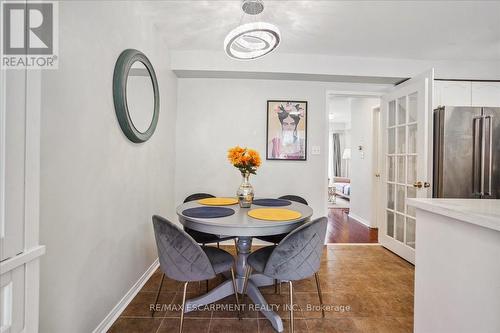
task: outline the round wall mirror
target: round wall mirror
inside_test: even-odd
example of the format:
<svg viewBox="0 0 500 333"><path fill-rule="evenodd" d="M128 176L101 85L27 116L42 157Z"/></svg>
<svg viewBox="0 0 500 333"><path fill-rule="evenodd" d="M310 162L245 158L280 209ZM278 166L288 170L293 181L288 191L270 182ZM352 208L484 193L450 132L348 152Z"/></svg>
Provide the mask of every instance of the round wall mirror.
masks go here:
<svg viewBox="0 0 500 333"><path fill-rule="evenodd" d="M150 75L145 65L141 61L136 61L129 70L126 89L127 95L126 95L129 114L132 121L132 125L140 132L143 133L147 131L153 119L154 113L154 89Z"/></svg>
<svg viewBox="0 0 500 333"><path fill-rule="evenodd" d="M159 96L157 79L153 68L149 60L142 52L133 49L129 49L122 52L117 61L115 68L113 82L113 94L116 114L120 125L124 133L132 142L139 143L148 140L154 132L158 121L159 111Z"/></svg>

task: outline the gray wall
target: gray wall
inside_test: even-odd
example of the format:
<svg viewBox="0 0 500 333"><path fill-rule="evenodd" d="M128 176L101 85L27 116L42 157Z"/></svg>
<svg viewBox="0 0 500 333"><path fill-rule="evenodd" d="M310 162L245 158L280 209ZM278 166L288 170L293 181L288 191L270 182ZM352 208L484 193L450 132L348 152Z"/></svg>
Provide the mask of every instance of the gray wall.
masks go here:
<svg viewBox="0 0 500 333"><path fill-rule="evenodd" d="M58 71L43 71L41 163L41 244L47 245L47 253L41 261L40 333L90 332L96 327L154 261L157 257L150 215L157 213L171 218L174 210L173 190L174 186L175 128L177 79L170 70L168 52L159 35L143 17L134 3L113 1L69 1L59 3L60 29L59 33L60 59ZM112 78L115 61L122 50L128 48L141 49L150 59L158 76L161 98L161 109L157 130L150 140L143 144L132 144L121 132L114 111L112 95Z"/></svg>
<svg viewBox="0 0 500 333"><path fill-rule="evenodd" d="M326 92L324 84L303 82L218 79L179 79L179 101L177 118L176 175L176 201L180 202L189 193L204 191L218 195L233 196L242 180L239 173L226 159L227 149L235 145L246 146L258 150L263 160L262 166L250 180L254 187L256 196L263 197L274 197L286 194L295 194L305 197L313 207L315 216L326 215L326 195L327 189L325 149L326 133ZM266 141L266 100L281 98L308 101L307 125L308 129L308 154L306 162L296 161L265 161ZM310 151L313 145L322 146L324 152L320 155L312 155Z"/></svg>
<svg viewBox="0 0 500 333"><path fill-rule="evenodd" d="M263 158L263 163L256 176L251 176L251 182L255 189L256 196L265 197L273 197L286 194L297 194L306 198L314 210L314 216L326 216L327 198L327 187L328 123L326 103L326 91L331 90L347 91L368 89L367 85L294 81L253 80L239 79L179 79L176 151L176 202L180 202L189 193L204 191L218 195L234 195L241 181L239 173L226 159L227 149L236 145L246 146L257 149ZM281 99L308 100L308 152L307 161L265 161L266 139L266 100ZM312 146L321 146L321 155L310 154Z"/></svg>

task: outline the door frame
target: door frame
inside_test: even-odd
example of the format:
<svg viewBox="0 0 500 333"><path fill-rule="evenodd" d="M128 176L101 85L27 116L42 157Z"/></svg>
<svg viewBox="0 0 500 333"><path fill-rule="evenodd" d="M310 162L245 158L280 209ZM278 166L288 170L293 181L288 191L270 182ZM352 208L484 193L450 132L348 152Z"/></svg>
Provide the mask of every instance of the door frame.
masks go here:
<svg viewBox="0 0 500 333"><path fill-rule="evenodd" d="M328 215L328 190L329 182L328 184L329 146L329 100L331 96L344 96L348 97L371 98L380 98L388 92L371 91L367 90L358 91L334 90L330 89L326 90L325 99L325 111L324 118L325 116L324 143L326 148L325 150L324 165L326 166L323 178L325 182L324 189L324 208ZM380 193L371 192L371 200ZM378 228L378 223L379 219L377 215L376 224L370 228ZM372 216L373 218L373 211Z"/></svg>
<svg viewBox="0 0 500 333"><path fill-rule="evenodd" d="M372 109L372 121L373 133L372 138L373 144L372 173L374 178L372 192L372 201L374 209L372 213L373 225L374 228L380 229L380 216L379 212L380 208L380 202L381 181L382 183L381 174L381 166L383 162L381 158L383 154L381 154L382 140L381 113L381 105Z"/></svg>

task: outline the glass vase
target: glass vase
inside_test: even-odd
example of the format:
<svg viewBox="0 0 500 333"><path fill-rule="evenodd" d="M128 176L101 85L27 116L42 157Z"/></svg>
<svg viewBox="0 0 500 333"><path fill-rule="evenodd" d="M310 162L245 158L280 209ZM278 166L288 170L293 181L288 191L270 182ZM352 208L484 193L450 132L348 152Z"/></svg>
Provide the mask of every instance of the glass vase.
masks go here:
<svg viewBox="0 0 500 333"><path fill-rule="evenodd" d="M250 208L251 205L254 197L254 191L252 186L249 181L250 172L242 172L242 178L243 176L242 182L238 189L236 194L237 194L239 204L241 208Z"/></svg>

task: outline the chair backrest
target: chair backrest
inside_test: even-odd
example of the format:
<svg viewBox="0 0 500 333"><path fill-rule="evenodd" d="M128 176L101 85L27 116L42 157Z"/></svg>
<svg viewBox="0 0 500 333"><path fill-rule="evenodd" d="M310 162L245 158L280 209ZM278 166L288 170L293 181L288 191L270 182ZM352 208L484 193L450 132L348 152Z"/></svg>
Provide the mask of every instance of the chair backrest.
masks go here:
<svg viewBox="0 0 500 333"><path fill-rule="evenodd" d="M184 203L197 200L208 198L212 198L216 196L206 193L194 193L196 194L192 194L185 198Z"/></svg>
<svg viewBox="0 0 500 333"><path fill-rule="evenodd" d="M264 274L276 279L285 280L300 280L311 276L319 270L326 232L327 226L327 217L321 217L305 224L292 231L274 249L267 262L264 270Z"/></svg>
<svg viewBox="0 0 500 333"><path fill-rule="evenodd" d="M170 278L179 281L197 281L213 279L216 275L210 260L202 249L188 234L166 219L155 214L152 218L157 246L160 265L160 269Z"/></svg>
<svg viewBox="0 0 500 333"><path fill-rule="evenodd" d="M298 202L303 204L308 205L308 202L303 198L299 196L295 195L285 195L278 198L279 199L283 199Z"/></svg>

